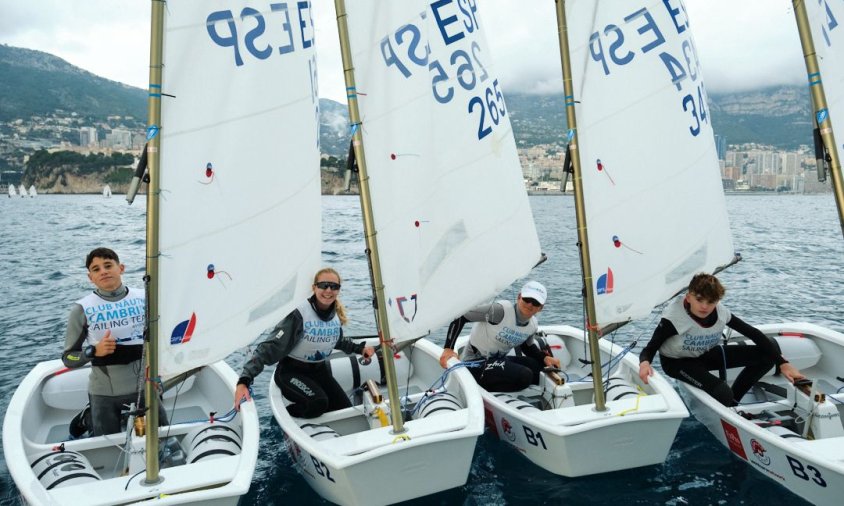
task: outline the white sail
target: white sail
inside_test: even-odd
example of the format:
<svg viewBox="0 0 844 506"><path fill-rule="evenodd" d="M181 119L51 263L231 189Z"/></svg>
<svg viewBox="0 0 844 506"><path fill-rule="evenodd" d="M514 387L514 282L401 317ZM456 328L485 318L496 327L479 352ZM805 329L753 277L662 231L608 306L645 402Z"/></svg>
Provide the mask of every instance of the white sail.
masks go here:
<svg viewBox="0 0 844 506"><path fill-rule="evenodd" d="M29 191L29 195L30 197L34 197L37 196L37 192L36 188L33 183L33 185L30 186Z"/></svg>
<svg viewBox="0 0 844 506"><path fill-rule="evenodd" d="M540 258L540 248L526 194L499 75L486 43L486 28L475 9L452 3L441 5L423 0L392 2L356 0L348 3L349 36L355 72L375 224L392 337L397 341L423 336L477 304L490 299L527 272Z"/></svg>
<svg viewBox="0 0 844 506"><path fill-rule="evenodd" d="M26 189L22 183L19 187L20 192L20 196L25 198L26 197L28 196L27 190Z"/></svg>
<svg viewBox="0 0 844 506"><path fill-rule="evenodd" d="M828 110L818 115L817 119L821 128L825 128L828 122L834 127L838 126L838 138L839 144L842 134L841 129L844 124L844 79L844 29L841 25L844 21L844 5L840 2L822 1L807 1L805 5L821 76L809 76L810 86L822 83L828 106ZM839 160L844 150L840 144L834 148L838 150Z"/></svg>
<svg viewBox="0 0 844 506"><path fill-rule="evenodd" d="M682 2L604 0L600 1L572 0L566 2L574 83L580 155L597 320L599 327L647 315L656 306L684 287L695 272L710 271L731 261L734 255L703 77Z"/></svg>
<svg viewBox="0 0 844 506"><path fill-rule="evenodd" d="M110 186L107 184L105 185L104 186L102 192L103 197L111 197L112 193Z"/></svg>
<svg viewBox="0 0 844 506"><path fill-rule="evenodd" d="M14 185L13 184L9 184L8 189L8 193L9 197L17 196L17 193Z"/></svg>
<svg viewBox="0 0 844 506"><path fill-rule="evenodd" d="M251 342L263 331L277 322L306 296L321 258L321 226L316 67L313 42L314 32L307 7L281 3L257 12L248 2L179 2L168 4L166 11L163 78L168 94L162 101L162 127L160 230L160 373L169 375L216 361Z"/></svg>

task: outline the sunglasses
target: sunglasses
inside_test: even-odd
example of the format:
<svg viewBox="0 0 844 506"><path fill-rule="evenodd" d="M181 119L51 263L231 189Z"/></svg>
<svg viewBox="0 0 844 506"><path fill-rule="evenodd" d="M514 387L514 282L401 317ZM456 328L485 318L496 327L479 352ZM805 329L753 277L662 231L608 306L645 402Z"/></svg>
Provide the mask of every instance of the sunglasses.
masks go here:
<svg viewBox="0 0 844 506"><path fill-rule="evenodd" d="M526 303L535 307L542 307L542 304L538 301L532 298L522 297L522 301Z"/></svg>
<svg viewBox="0 0 844 506"><path fill-rule="evenodd" d="M320 289L330 289L334 291L339 291L342 286L338 283L331 282L325 281L321 281L316 283L315 282L315 286Z"/></svg>

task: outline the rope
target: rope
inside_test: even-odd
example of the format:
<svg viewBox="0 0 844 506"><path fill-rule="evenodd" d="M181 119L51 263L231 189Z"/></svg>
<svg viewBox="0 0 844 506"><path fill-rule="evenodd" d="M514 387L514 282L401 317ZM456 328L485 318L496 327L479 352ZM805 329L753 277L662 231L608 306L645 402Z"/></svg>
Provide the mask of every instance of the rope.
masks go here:
<svg viewBox="0 0 844 506"><path fill-rule="evenodd" d="M623 416L628 413L638 411L639 407L640 399L648 394L638 385L636 385L637 389L639 392L636 397L636 401L634 407L620 412L617 416Z"/></svg>
<svg viewBox="0 0 844 506"><path fill-rule="evenodd" d="M422 397L417 403L414 408L410 413L411 417L419 411L424 404L428 402L434 395L447 392L445 385L448 375L453 371L462 367L481 367L485 360L476 360L474 361L460 362L457 364L446 369L440 377L432 383L428 390L426 390Z"/></svg>

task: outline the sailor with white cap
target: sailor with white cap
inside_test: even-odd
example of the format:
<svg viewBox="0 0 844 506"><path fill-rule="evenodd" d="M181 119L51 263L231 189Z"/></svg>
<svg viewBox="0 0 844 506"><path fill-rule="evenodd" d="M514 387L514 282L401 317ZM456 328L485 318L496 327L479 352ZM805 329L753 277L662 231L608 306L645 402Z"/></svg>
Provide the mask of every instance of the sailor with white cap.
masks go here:
<svg viewBox="0 0 844 506"><path fill-rule="evenodd" d="M452 347L466 322L477 322L471 332L469 342L460 355L462 361L483 360L481 367L473 367L469 369L480 385L489 391L508 392L521 390L532 384L537 384L543 366L560 368L559 360L544 353L535 343L534 335L539 327L535 315L541 311L547 299L547 289L537 281L528 281L521 289L515 303L505 300L501 300L475 308L453 321L449 328L444 351L439 361L445 369L449 359L458 356ZM506 356L510 350L518 347L522 356Z"/></svg>

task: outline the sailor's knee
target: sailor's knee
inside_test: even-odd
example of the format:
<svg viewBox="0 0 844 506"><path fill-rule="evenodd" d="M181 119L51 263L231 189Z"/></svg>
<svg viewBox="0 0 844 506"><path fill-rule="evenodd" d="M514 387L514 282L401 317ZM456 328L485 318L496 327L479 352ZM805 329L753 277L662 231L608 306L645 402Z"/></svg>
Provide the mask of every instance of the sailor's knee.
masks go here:
<svg viewBox="0 0 844 506"><path fill-rule="evenodd" d="M710 389L709 394L725 406L733 406L736 404L734 398L732 389L724 382L719 382Z"/></svg>

